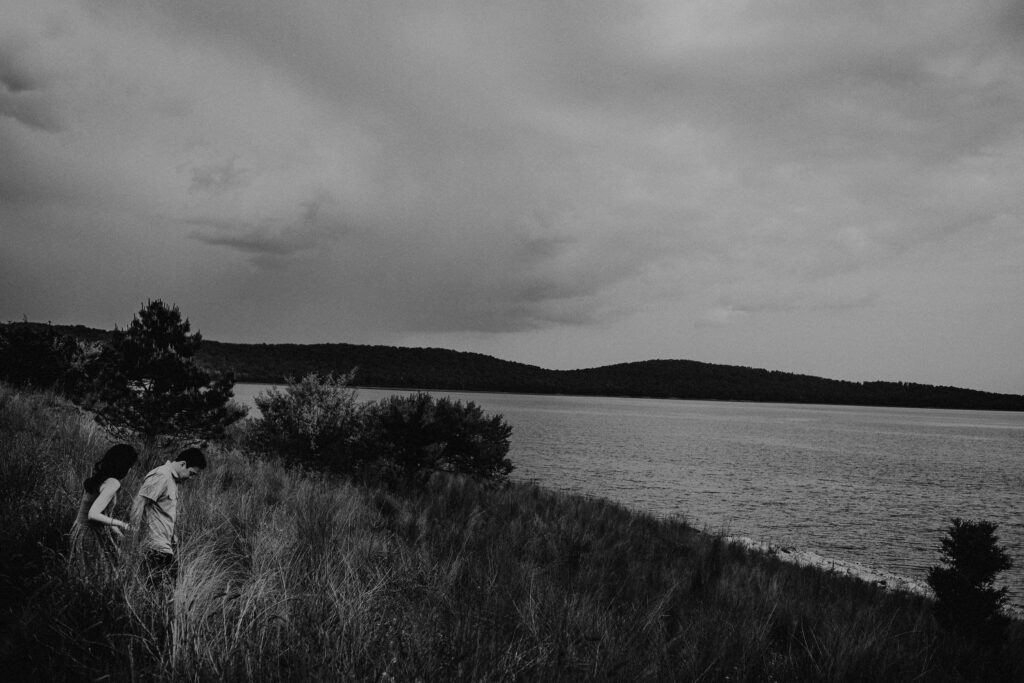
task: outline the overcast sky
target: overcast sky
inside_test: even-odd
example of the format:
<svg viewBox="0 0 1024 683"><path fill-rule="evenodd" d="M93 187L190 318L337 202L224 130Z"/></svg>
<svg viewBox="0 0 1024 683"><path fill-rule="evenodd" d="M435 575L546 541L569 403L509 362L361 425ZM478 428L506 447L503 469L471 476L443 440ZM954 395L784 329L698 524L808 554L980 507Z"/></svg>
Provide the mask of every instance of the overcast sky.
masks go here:
<svg viewBox="0 0 1024 683"><path fill-rule="evenodd" d="M678 0L351 1L322 0L0 0L0 319L123 327L148 298L175 302L207 339L243 342L336 342L447 347L553 368L577 368L656 358L682 358L856 380L902 380L1024 394L1024 6L1011 2L916 0L898 2Z"/></svg>

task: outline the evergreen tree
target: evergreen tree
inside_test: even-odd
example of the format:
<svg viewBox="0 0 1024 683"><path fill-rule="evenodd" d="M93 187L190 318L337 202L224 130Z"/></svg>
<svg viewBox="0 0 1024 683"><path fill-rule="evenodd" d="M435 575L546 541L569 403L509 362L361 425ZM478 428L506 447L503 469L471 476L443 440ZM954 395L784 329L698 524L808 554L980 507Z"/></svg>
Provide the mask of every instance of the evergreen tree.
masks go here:
<svg viewBox="0 0 1024 683"><path fill-rule="evenodd" d="M936 616L942 624L949 628L972 634L994 643L1001 641L1007 620L1001 611L1006 601L1007 588L994 588L996 574L1012 567L1013 562L1003 547L999 546L995 532L998 525L984 520L977 522L955 518L941 542L941 566L931 567L926 580L936 594Z"/></svg>
<svg viewBox="0 0 1024 683"><path fill-rule="evenodd" d="M173 305L169 307L160 300L148 301L125 330L115 329L100 359L96 412L97 420L118 438L137 436L149 444L162 437L169 442L197 441L221 436L226 426L244 416L244 410L229 402L233 395L234 378L230 374L215 378L198 366L194 357L202 341L200 333L190 334L190 324Z"/></svg>

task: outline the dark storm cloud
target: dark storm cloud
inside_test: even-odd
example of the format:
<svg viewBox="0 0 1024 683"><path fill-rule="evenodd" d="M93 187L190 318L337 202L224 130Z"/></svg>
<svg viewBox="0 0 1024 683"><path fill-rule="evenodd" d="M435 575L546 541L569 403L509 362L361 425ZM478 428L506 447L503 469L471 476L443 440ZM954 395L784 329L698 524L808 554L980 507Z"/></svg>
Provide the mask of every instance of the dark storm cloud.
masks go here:
<svg viewBox="0 0 1024 683"><path fill-rule="evenodd" d="M35 74L22 56L24 49L17 49L11 45L0 44L0 117L8 117L28 127L48 132L57 132L61 129L59 117L55 109L53 100L44 91L44 80Z"/></svg>
<svg viewBox="0 0 1024 683"><path fill-rule="evenodd" d="M837 329L828 343L801 332L777 333L776 356L842 354L867 368L887 355L883 347L845 342L840 323L892 310L914 298L918 280L941 283L947 301L1024 288L1001 263L1024 250L1018 226L1024 214L1024 78L1020 3L938 0L880 3L799 0L785 3L684 2L661 0L556 3L386 0L376 3L207 1L66 3L61 0L2 0L5 20L0 27L0 195L13 248L36 257L37 283L72 256L65 235L83 234L81 245L130 243L137 259L156 254L197 264L179 287L182 303L220 293L222 310L250 311L224 323L238 333L301 339L304 320L320 320L319 333L454 344L470 339L491 349L533 349L553 357L675 356L689 349L760 358L759 331L803 316L813 330ZM1001 339L1017 334L1013 306L992 304L990 319L973 323ZM924 317L916 325L907 335L935 338ZM904 360L924 367L927 354L915 351ZM975 260L952 258L968 249Z"/></svg>
<svg viewBox="0 0 1024 683"><path fill-rule="evenodd" d="M285 256L310 249L315 247L315 242L306 238L298 238L288 235L266 233L256 230L236 234L220 236L199 234L193 234L194 238L206 244L229 247L248 254L262 255ZM236 225L233 231L237 233Z"/></svg>
<svg viewBox="0 0 1024 683"><path fill-rule="evenodd" d="M228 247L241 253L258 257L285 257L302 252L318 249L337 239L348 230L334 211L337 207L333 199L325 195L302 203L297 209L298 216L285 224L254 225L230 220L205 219L191 219L188 224L205 229L191 233L192 238L208 245ZM277 262L271 259L260 259L257 264L272 264Z"/></svg>
<svg viewBox="0 0 1024 683"><path fill-rule="evenodd" d="M249 181L249 170L236 167L237 160L232 158L218 164L210 164L191 168L192 181L189 187L190 191L207 192L221 192L236 188L244 187Z"/></svg>
<svg viewBox="0 0 1024 683"><path fill-rule="evenodd" d="M59 132L61 128L59 118L48 103L45 97L38 93L27 92L13 93L0 92L0 117L9 117L28 127L51 133Z"/></svg>
<svg viewBox="0 0 1024 683"><path fill-rule="evenodd" d="M14 93L36 90L37 86L36 78L31 73L28 67L23 64L19 58L18 51L9 45L0 45L0 86L9 92Z"/></svg>

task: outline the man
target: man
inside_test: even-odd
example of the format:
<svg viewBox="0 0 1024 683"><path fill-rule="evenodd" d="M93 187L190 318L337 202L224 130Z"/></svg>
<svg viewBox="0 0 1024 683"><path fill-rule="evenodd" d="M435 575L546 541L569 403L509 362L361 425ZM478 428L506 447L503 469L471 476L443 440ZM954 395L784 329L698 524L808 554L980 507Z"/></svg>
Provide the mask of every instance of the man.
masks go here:
<svg viewBox="0 0 1024 683"><path fill-rule="evenodd" d="M176 459L154 469L148 473L133 503L132 514L132 527L138 530L140 547L145 554L144 565L153 583L163 583L173 580L177 571L175 548L177 541L174 531L177 516L178 484L196 475L206 467L206 458L199 448L190 448L181 452Z"/></svg>

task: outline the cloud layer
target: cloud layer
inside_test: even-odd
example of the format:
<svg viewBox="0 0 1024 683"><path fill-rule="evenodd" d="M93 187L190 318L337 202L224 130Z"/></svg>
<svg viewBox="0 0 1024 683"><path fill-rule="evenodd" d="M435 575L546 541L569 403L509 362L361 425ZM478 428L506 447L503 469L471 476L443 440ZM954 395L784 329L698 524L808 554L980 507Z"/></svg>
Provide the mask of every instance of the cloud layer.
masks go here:
<svg viewBox="0 0 1024 683"><path fill-rule="evenodd" d="M0 0L0 150L0 227L3 233L0 316L122 325L149 296L175 300L211 338L249 341L344 341L433 344L476 350L547 366L573 367L652 357L685 357L859 379L904 379L1024 392L1016 342L1024 331L1017 302L1023 293L1024 135L1023 12L1016 2L667 2L336 2Z"/></svg>

